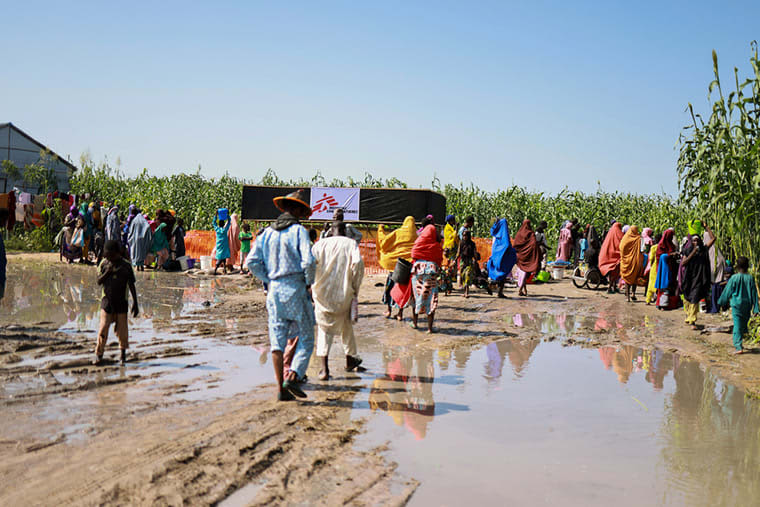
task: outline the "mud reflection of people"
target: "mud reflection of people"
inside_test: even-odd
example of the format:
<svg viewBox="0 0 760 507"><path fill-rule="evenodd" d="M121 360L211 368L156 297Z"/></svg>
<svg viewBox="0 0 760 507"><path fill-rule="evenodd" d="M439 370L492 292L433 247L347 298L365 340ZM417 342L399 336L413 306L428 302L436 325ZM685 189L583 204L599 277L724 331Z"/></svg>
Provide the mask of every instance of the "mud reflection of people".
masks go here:
<svg viewBox="0 0 760 507"><path fill-rule="evenodd" d="M433 420L435 413L435 404L433 396L433 386L435 374L432 351L411 355L402 355L394 351L384 351L383 362L384 376L374 379L369 398L370 409L374 412L380 410L388 413L398 426L405 426L418 441L425 438L428 426Z"/></svg>

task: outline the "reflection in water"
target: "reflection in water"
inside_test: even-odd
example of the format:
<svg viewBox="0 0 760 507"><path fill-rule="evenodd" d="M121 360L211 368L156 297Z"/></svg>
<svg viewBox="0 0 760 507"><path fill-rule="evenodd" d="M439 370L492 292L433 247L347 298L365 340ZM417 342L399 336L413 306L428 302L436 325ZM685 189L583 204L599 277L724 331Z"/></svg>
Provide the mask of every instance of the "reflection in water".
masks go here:
<svg viewBox="0 0 760 507"><path fill-rule="evenodd" d="M760 404L747 398L742 390L719 381L714 375L704 372L696 362L683 361L675 365L674 377L676 382L675 391L665 409L664 426L665 439L662 457L667 466L671 486L680 489L688 488L689 484L699 484L699 491L692 490L687 502L692 505L749 505L760 500L760 434Z"/></svg>
<svg viewBox="0 0 760 507"><path fill-rule="evenodd" d="M505 340L501 340L487 344L486 349L488 361L485 365L485 372L484 377L492 383L497 382L502 375L504 361L507 355L512 366L515 379L522 377L523 371L527 366L530 358L533 352L539 344L538 340L519 341Z"/></svg>
<svg viewBox="0 0 760 507"><path fill-rule="evenodd" d="M404 425L412 432L417 440L424 439L427 433L427 429L435 414L435 403L433 399L433 384L435 375L432 352L426 352L412 356L390 351L385 351L382 357L385 374L375 379L372 385L369 397L369 405L373 412L380 410L387 412L398 426Z"/></svg>
<svg viewBox="0 0 760 507"><path fill-rule="evenodd" d="M598 349L599 356L605 369L613 369L617 375L620 383L626 384L633 373L644 372L646 381L650 383L656 391L663 389L665 377L678 364L679 358L677 354L670 354L657 349L643 349L630 346L613 347L609 346Z"/></svg>
<svg viewBox="0 0 760 507"><path fill-rule="evenodd" d="M584 316L572 313L564 313L554 314L550 313L534 314L513 314L511 319L514 327L532 329L541 334L568 335L592 329L596 332L604 332L616 330L624 330L624 324L615 314L607 312L601 312L592 316ZM640 327L653 327L656 325L646 316Z"/></svg>
<svg viewBox="0 0 760 507"><path fill-rule="evenodd" d="M517 505L540 503L560 505L609 505L617 491L619 505L755 505L760 493L760 404L747 399L739 388L722 383L701 368L699 364L659 350L626 346L589 349L563 348L559 342L504 340L491 343L479 349L461 348L448 353L414 355L404 348L382 351L382 376L373 381L369 397L370 409L392 416L373 419L369 432L379 431L378 441L385 442L392 435L392 456L400 465L401 472L418 478L422 483L411 504L456 504L500 500ZM450 383L441 373L451 359L457 362L457 383ZM409 431L394 432L391 421ZM577 324L567 317L564 322L567 329ZM450 454L451 442L458 442L455 454ZM510 381L509 388L493 389Z"/></svg>
<svg viewBox="0 0 760 507"><path fill-rule="evenodd" d="M0 301L0 323L11 323L25 325L39 323L49 323L60 329L91 330L97 329L100 309L101 290L96 283L96 269L91 267L67 266L51 264L36 265L12 264L9 267L5 298ZM219 281L213 280L201 285L187 277L150 273L136 276L141 315L138 320L151 320L154 329L163 329L185 310L187 304L199 304L213 293L214 285Z"/></svg>

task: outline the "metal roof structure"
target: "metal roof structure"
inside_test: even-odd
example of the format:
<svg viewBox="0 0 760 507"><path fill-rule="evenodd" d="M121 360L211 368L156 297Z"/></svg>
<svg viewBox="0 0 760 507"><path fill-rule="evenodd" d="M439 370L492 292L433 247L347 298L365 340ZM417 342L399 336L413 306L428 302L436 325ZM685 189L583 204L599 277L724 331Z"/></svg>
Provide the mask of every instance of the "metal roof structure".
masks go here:
<svg viewBox="0 0 760 507"><path fill-rule="evenodd" d="M54 171L59 190L68 191L70 174L78 170L76 166L28 134L12 123L8 122L0 124L0 161L7 160L13 162L15 166L21 169L30 164L36 164L41 161L40 152L45 151L52 155L52 160L45 165ZM12 181L0 168L0 192L7 191L15 186L30 191L35 189L26 188L26 183L22 181Z"/></svg>

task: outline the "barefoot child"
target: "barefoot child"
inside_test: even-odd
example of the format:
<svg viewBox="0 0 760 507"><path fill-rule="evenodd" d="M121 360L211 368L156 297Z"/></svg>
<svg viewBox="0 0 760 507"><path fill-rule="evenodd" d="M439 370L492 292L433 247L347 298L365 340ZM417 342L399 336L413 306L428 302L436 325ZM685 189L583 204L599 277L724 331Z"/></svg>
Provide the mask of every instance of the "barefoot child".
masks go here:
<svg viewBox="0 0 760 507"><path fill-rule="evenodd" d="M227 273L227 261L230 257L230 247L228 233L230 226L230 221L218 220L218 211L217 211L214 218L213 224L216 235L216 244L215 248L216 254L216 265L214 271L215 276L219 267L222 267L225 274Z"/></svg>
<svg viewBox="0 0 760 507"><path fill-rule="evenodd" d="M736 350L734 354L741 354L745 352L742 345L743 336L747 333L749 319L752 313L756 314L760 312L758 304L758 297L755 283L752 275L748 274L749 262L746 257L739 257L736 261L736 267L737 273L731 276L719 300L719 306L724 307L730 304L733 318L733 343Z"/></svg>
<svg viewBox="0 0 760 507"><path fill-rule="evenodd" d="M476 267L480 257L475 244L472 240L470 230L464 230L461 242L459 246L458 256L461 276L461 283L464 288L464 297L469 298L470 287L475 281Z"/></svg>
<svg viewBox="0 0 760 507"><path fill-rule="evenodd" d="M251 243L253 236L250 230L250 225L245 221L242 226L242 231L239 235L239 239L241 243L240 254L240 259L241 271L245 273L247 269L244 264L245 264L245 260L249 253L251 249Z"/></svg>
<svg viewBox="0 0 760 507"><path fill-rule="evenodd" d="M128 327L127 314L128 310L127 289L131 293L133 302L132 311L132 316L137 318L139 310L135 284L135 276L130 263L122 257L119 243L114 240L107 240L104 247L104 258L98 268L97 284L103 285L101 307L100 324L94 364L101 364L110 326L115 323L115 332L118 338L121 352L121 362L123 366L126 361L126 351L128 347Z"/></svg>

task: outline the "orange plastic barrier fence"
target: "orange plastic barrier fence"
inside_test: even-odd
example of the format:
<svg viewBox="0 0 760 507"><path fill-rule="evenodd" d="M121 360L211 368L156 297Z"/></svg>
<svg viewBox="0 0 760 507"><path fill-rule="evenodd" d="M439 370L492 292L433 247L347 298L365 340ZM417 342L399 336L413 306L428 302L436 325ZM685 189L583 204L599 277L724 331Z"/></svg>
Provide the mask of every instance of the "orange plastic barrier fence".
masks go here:
<svg viewBox="0 0 760 507"><path fill-rule="evenodd" d="M476 245L477 250L481 257L481 264L489 259L491 254L492 240L483 238L475 238L474 241Z"/></svg>
<svg viewBox="0 0 760 507"><path fill-rule="evenodd" d="M186 256L199 260L201 256L209 256L214 248L215 244L216 236L214 231L200 230L191 230L186 233L185 240Z"/></svg>
<svg viewBox="0 0 760 507"><path fill-rule="evenodd" d="M214 231L191 230L186 232L185 243L186 251L188 256L193 258L198 259L203 255L210 255L215 246L215 235ZM373 237L361 240L360 246L360 251L365 264L365 274L383 274L388 272L380 266L378 262L378 255L375 242ZM474 241L481 256L481 261L484 262L490 257L491 249L491 239L476 238Z"/></svg>

